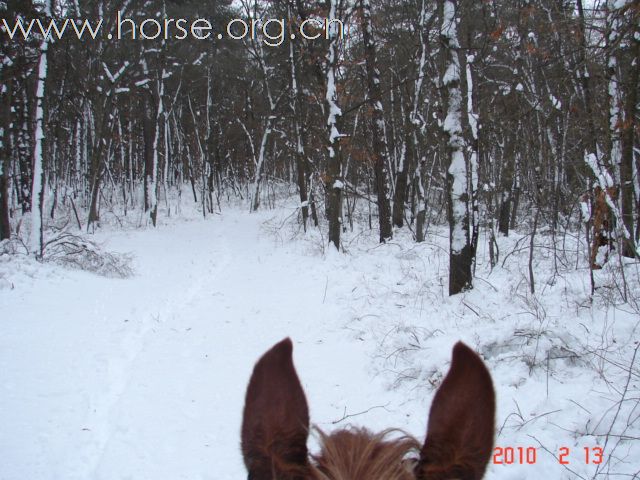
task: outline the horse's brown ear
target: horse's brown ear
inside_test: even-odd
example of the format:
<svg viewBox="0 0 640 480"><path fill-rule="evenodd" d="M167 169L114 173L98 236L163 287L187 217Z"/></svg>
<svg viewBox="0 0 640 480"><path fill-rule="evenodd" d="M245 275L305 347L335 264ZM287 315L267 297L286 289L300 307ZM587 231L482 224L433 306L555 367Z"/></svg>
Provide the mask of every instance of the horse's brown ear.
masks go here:
<svg viewBox="0 0 640 480"><path fill-rule="evenodd" d="M450 370L436 394L431 407L425 443L421 451L420 458L415 470L416 480L447 480L451 479L470 480L482 479L492 452L495 426L495 395L490 374L479 356L468 347L460 342L454 346Z"/></svg>
<svg viewBox="0 0 640 480"><path fill-rule="evenodd" d="M309 416L306 398L293 364L291 339L286 338L267 351L255 366L246 393L241 436L243 457L249 474L249 480L297 480L305 478L308 465L307 439L309 428Z"/></svg>

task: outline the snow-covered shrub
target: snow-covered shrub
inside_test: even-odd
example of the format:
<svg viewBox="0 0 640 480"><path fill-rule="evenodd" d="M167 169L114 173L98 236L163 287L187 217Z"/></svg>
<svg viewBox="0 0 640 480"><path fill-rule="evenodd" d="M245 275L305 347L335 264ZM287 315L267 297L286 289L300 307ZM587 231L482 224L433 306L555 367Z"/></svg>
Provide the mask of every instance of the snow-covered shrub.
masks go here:
<svg viewBox="0 0 640 480"><path fill-rule="evenodd" d="M53 262L66 267L92 272L105 277L126 278L132 275L131 259L129 255L104 251L99 245L78 235L63 231L47 241L45 245L44 260Z"/></svg>

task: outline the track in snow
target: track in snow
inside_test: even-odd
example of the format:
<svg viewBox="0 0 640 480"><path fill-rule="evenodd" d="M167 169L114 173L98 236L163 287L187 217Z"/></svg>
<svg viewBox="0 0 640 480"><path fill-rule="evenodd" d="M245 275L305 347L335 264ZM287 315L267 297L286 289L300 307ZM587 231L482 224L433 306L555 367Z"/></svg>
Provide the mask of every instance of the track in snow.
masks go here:
<svg viewBox="0 0 640 480"><path fill-rule="evenodd" d="M1 374L0 429L0 477L4 480L84 479L227 480L245 476L239 449L239 433L244 392L254 361L272 344L288 335L294 340L296 362L309 398L313 421L322 425L341 418L346 413L362 412L374 406L389 405L394 397L368 375L369 355L363 343L354 340L344 328L346 309L339 301L342 275L346 266L338 256L307 256L275 247L273 239L260 232L261 216L236 213L204 221L186 222L153 230L112 234L107 244L110 249L130 252L135 256L136 276L126 280L104 279L84 272L72 272L46 266L20 278L15 290L0 290L0 299L6 300L11 321L0 340L0 366L12 369ZM387 427L405 416L400 411L376 422Z"/></svg>

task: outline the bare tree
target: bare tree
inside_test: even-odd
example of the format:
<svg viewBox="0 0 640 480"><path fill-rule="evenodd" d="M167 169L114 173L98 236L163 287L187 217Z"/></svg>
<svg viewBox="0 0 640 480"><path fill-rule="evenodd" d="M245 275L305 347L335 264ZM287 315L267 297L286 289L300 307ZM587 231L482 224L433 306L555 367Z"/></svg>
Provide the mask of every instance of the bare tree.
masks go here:
<svg viewBox="0 0 640 480"><path fill-rule="evenodd" d="M327 110L328 144L328 159L326 188L327 188L329 224L329 242L334 244L335 248L340 249L340 239L342 224L342 196L344 185L340 144L340 119L342 112L338 104L338 96L336 82L340 40L338 25L332 21L339 18L338 14L339 0L329 0L329 10L328 14L329 28L329 44L327 57L326 80L326 89L325 98Z"/></svg>
<svg viewBox="0 0 640 480"><path fill-rule="evenodd" d="M384 113L382 102L380 74L377 66L376 43L372 29L371 14L371 6L369 0L360 0L362 33L365 56L368 96L372 104L371 133L372 139L372 148L370 154L373 160L376 184L380 237L380 242L384 242L392 238L391 216L388 192L388 171L387 166L388 162L384 153L389 151L385 138Z"/></svg>

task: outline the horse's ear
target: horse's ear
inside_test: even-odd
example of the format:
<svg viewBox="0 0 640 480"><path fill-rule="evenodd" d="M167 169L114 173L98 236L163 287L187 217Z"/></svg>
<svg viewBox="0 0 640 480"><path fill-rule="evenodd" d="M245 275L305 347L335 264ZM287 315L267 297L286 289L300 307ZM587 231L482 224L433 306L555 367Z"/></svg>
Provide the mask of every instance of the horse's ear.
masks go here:
<svg viewBox="0 0 640 480"><path fill-rule="evenodd" d="M241 436L243 457L251 480L296 480L305 478L308 465L307 439L309 430L309 416L306 398L293 364L291 339L286 338L267 351L255 366L246 393Z"/></svg>
<svg viewBox="0 0 640 480"><path fill-rule="evenodd" d="M427 431L427 437L421 451L420 458L415 470L416 480L443 480L447 479L478 480L483 476L492 452L495 426L495 395L490 374L479 356L468 347L460 342L454 346L450 370L436 394L431 407Z"/></svg>

